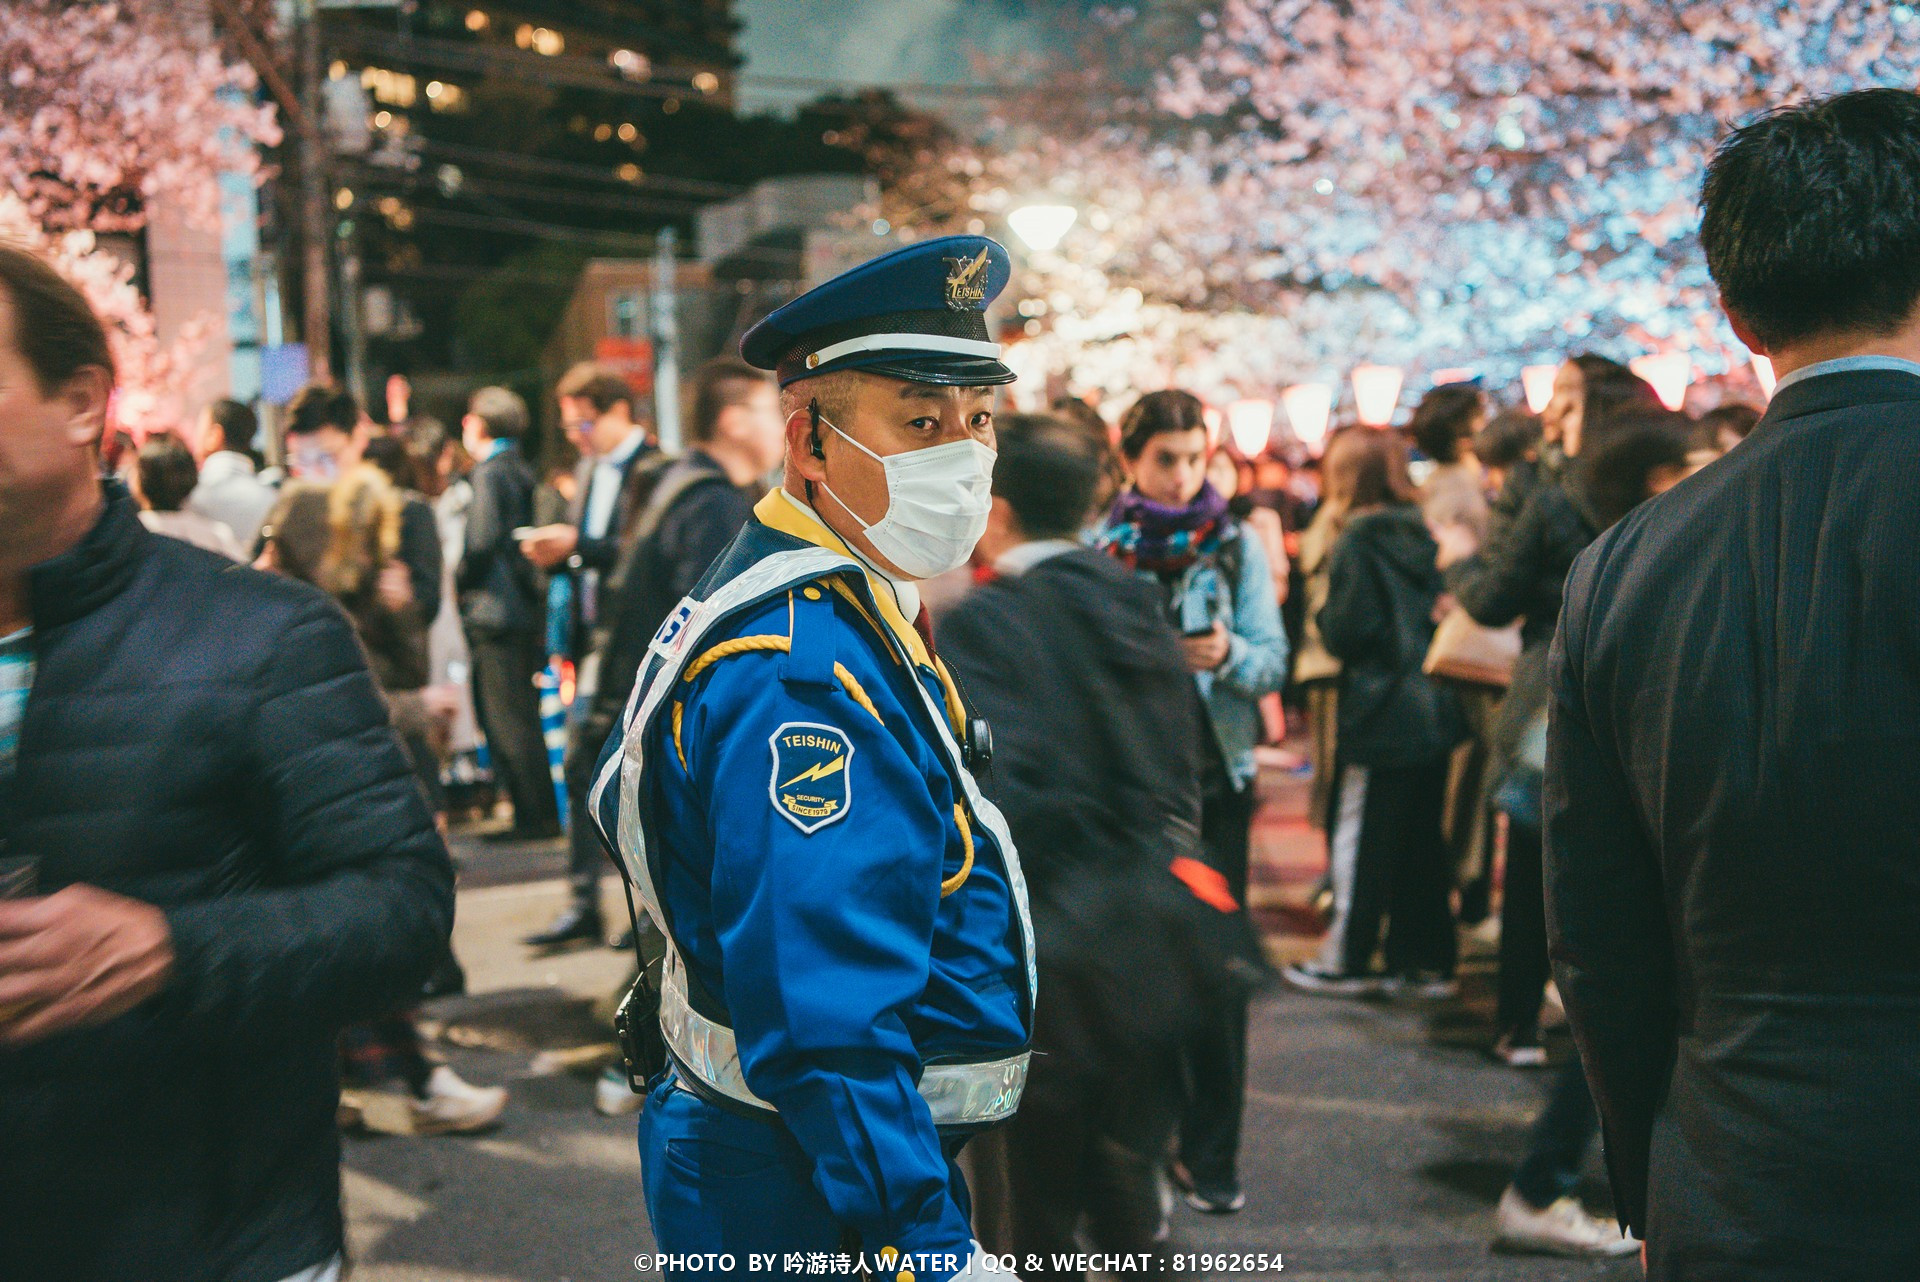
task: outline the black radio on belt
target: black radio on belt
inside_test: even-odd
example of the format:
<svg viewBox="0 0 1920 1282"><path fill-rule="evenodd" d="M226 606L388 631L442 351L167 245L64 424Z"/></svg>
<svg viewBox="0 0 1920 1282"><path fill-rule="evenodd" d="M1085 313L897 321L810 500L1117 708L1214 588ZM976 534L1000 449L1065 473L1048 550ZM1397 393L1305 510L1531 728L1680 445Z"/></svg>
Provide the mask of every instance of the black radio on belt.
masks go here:
<svg viewBox="0 0 1920 1282"><path fill-rule="evenodd" d="M993 752L993 739L990 724L983 718L974 717L967 721L962 754L963 763L972 774L979 778L990 777Z"/></svg>
<svg viewBox="0 0 1920 1282"><path fill-rule="evenodd" d="M661 981L664 959L659 959L642 969L615 1011L613 1026L630 1087L636 1094L645 1095L648 1082L667 1067L668 1054L660 1026Z"/></svg>

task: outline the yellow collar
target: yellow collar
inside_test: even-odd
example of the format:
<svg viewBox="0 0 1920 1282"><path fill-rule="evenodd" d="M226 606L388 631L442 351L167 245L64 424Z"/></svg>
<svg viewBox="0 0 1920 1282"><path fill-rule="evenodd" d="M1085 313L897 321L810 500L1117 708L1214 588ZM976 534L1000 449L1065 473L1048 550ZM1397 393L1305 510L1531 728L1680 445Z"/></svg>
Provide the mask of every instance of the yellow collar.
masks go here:
<svg viewBox="0 0 1920 1282"><path fill-rule="evenodd" d="M783 489L775 488L763 497L754 507L754 515L764 525L807 542L843 554L858 564L859 560L841 538ZM932 668L933 664L925 643L899 609L891 585L869 570L865 570L872 593L883 619L905 646L917 665Z"/></svg>

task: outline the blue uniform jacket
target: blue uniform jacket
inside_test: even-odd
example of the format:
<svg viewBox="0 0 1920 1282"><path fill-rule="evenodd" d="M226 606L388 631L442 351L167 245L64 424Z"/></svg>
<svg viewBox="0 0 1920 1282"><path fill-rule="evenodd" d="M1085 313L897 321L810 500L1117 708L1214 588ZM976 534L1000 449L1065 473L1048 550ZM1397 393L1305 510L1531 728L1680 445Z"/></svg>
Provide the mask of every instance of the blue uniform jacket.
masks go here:
<svg viewBox="0 0 1920 1282"><path fill-rule="evenodd" d="M815 1164L814 1183L838 1219L873 1249L967 1255L972 1234L949 1189L949 1166L917 1082L926 1063L1010 1054L1026 1047L1031 1019L1028 958L1010 864L983 823L966 823L962 789L938 746L926 704L909 683L924 682L938 707L951 707L951 689L883 586L870 597L837 590L832 577L782 591L715 627L690 650L717 656L674 689L681 715L656 717L647 738L638 793L649 809L648 864L671 931L693 976L726 1009L748 1087L771 1105ZM774 492L710 576L735 573L757 555L810 543L845 551L837 537ZM790 638L790 650L727 647L746 638ZM618 830L611 787L602 798L600 821L610 834ZM915 661L910 669L888 646L879 629L889 627Z"/></svg>

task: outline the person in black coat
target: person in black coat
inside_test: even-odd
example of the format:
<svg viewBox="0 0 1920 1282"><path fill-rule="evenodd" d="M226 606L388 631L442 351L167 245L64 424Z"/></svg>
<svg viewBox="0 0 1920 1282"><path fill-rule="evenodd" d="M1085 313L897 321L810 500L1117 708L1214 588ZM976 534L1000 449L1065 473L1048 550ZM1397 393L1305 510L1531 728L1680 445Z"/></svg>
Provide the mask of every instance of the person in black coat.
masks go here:
<svg viewBox="0 0 1920 1282"><path fill-rule="evenodd" d="M606 578L600 624L589 648L596 657L596 672L585 713L571 730L565 765L571 807L573 905L552 926L527 942L548 945L602 930L598 905L598 879L610 865L586 807L594 768L608 739L617 728L650 644L659 627L747 523L756 497L751 487L779 465L786 445L773 380L737 358L716 358L695 371L687 452L656 474L621 556ZM610 1075L602 1106L626 1107L640 1100Z"/></svg>
<svg viewBox="0 0 1920 1282"><path fill-rule="evenodd" d="M1530 732L1538 744L1547 700L1545 675L1548 651L1559 617L1565 580L1574 560L1607 524L1582 498L1583 459L1612 441L1629 422L1665 412L1651 386L1614 361L1586 353L1565 361L1556 377L1556 393L1544 416L1558 445L1556 469L1537 474L1516 517L1480 550L1451 545L1458 529L1440 531L1447 586L1476 623L1499 628L1521 620L1522 650L1493 723L1488 802L1508 816L1493 1055L1515 1067L1539 1067L1546 1062L1538 1022L1549 974L1541 877L1541 843L1537 757L1531 775L1515 780L1515 760Z"/></svg>
<svg viewBox="0 0 1920 1282"><path fill-rule="evenodd" d="M334 1042L342 1026L407 1001L443 953L452 917L452 870L347 620L323 593L147 531L123 488L96 480L96 444L113 382L105 331L77 290L24 251L0 247L0 598L0 853L10 885L0 915L0 1274L14 1282L270 1282L339 1264L343 1246Z"/></svg>
<svg viewBox="0 0 1920 1282"><path fill-rule="evenodd" d="M1206 1019L1257 967L1257 955L1219 875L1198 860L1201 732L1188 666L1157 586L1075 540L1103 474L1102 459L1070 426L1040 417L1002 425L990 523L976 555L991 564L996 577L961 600L940 622L940 653L994 734L988 791L1005 814L1027 874L1044 1001L1038 1004L1033 1066L1021 1110L1003 1134L1007 1197L997 1197L1001 1135L976 1144L976 1208L991 1249L1047 1259L1074 1251L1083 1220L1097 1251L1149 1254L1170 1270L1173 1245L1158 1198L1158 1171L1181 1107L1180 1052ZM1075 1269L1023 1267L1022 1278L1078 1277ZM1214 901L1203 904L1171 871L1177 863Z"/></svg>
<svg viewBox="0 0 1920 1282"><path fill-rule="evenodd" d="M541 725L535 677L544 667L545 598L534 565L523 556L512 532L531 524L535 478L518 445L529 424L525 402L506 388L488 387L475 392L463 422L465 445L477 462L469 478L473 493L463 551L455 572L455 584L470 651L475 709L495 770L514 806L513 827L501 836L514 840L541 840L560 834L558 806Z"/></svg>
<svg viewBox="0 0 1920 1282"><path fill-rule="evenodd" d="M1316 619L1326 646L1341 663L1338 715L1339 774L1333 803L1336 817L1331 833L1335 914L1318 960L1286 968L1287 980L1305 991L1340 996L1362 996L1386 987L1435 997L1452 991L1457 948L1449 899L1450 861L1441 826L1450 752L1468 733L1454 690L1421 672L1443 589L1432 536L1422 518L1407 471L1407 445L1397 434L1367 431L1343 435L1339 448L1358 452L1352 513L1330 558L1328 596ZM1383 977L1372 970L1383 916L1389 920Z"/></svg>
<svg viewBox="0 0 1920 1282"><path fill-rule="evenodd" d="M1601 1116L1620 1218L1645 1238L1654 1282L1803 1282L1914 1277L1920 1265L1920 739L1920 583L1910 556L1920 500L1920 98L1878 89L1781 110L1733 134L1708 169L1701 240L1734 331L1782 375L1767 415L1741 446L1615 526L1576 561L1551 665L1552 715L1546 771L1547 907L1555 971Z"/></svg>

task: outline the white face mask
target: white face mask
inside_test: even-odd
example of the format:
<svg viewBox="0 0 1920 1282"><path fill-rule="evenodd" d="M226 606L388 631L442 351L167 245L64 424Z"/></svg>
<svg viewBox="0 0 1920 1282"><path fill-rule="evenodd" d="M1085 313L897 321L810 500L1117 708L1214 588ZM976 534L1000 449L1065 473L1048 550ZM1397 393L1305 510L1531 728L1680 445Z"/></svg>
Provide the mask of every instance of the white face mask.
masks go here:
<svg viewBox="0 0 1920 1282"><path fill-rule="evenodd" d="M929 579L964 564L985 532L991 505L991 480L996 451L972 439L886 456L878 455L822 416L820 421L883 466L890 503L882 519L869 525L822 481L820 486L860 524L876 550L900 571L913 579Z"/></svg>

